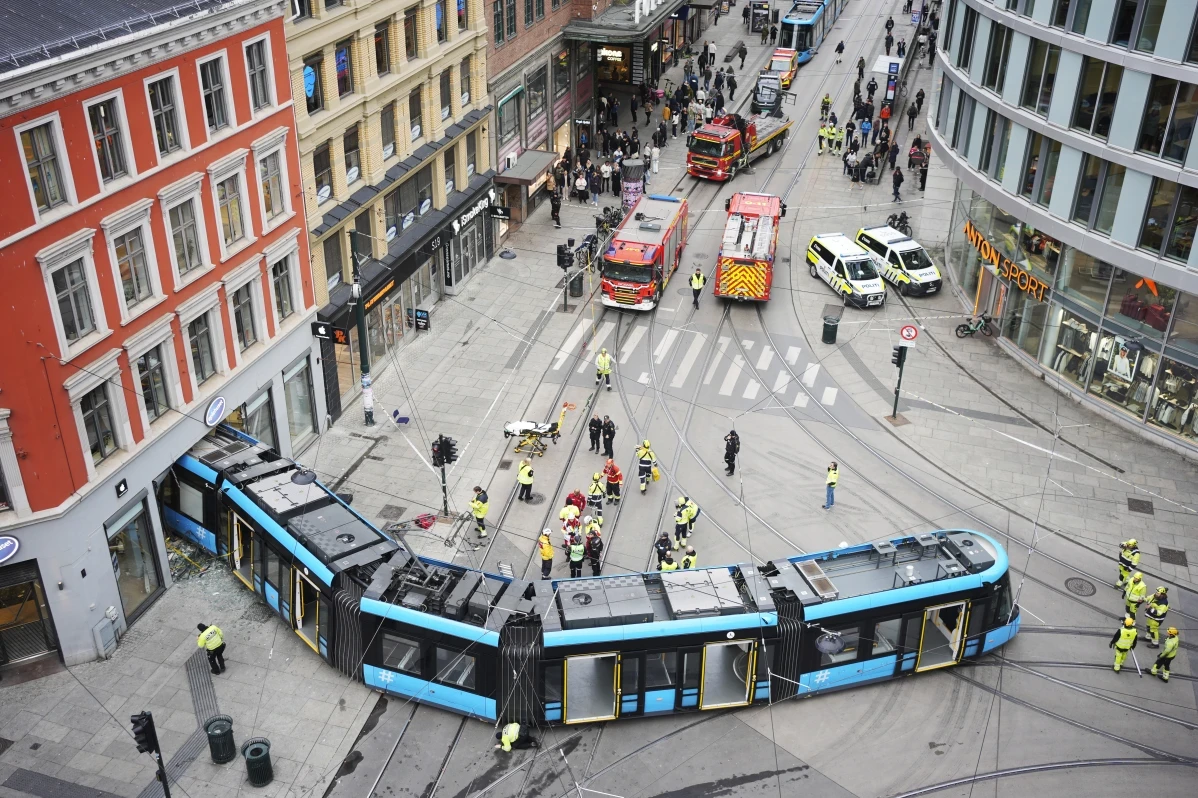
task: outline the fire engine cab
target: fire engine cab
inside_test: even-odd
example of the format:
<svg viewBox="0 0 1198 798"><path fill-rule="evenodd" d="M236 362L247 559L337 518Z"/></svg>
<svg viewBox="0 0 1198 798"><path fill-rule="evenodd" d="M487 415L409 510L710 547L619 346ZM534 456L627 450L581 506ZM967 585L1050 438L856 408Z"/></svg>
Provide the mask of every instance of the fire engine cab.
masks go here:
<svg viewBox="0 0 1198 798"><path fill-rule="evenodd" d="M687 235L688 203L686 199L662 195L647 195L638 199L615 232L601 263L602 285L601 303L611 307L649 310L656 307L671 275L678 266Z"/></svg>

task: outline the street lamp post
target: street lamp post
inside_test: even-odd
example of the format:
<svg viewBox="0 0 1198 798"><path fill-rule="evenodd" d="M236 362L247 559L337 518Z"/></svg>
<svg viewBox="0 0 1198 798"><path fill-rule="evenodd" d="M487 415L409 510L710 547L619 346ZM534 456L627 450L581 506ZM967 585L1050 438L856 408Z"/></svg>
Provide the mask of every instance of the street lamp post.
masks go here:
<svg viewBox="0 0 1198 798"><path fill-rule="evenodd" d="M356 308L356 319L358 331L362 393L365 426L374 426L374 409L372 383L370 373L369 345L366 321L365 300L363 296L360 263L358 259L357 231L351 228L349 232L353 270L353 283L351 292Z"/></svg>

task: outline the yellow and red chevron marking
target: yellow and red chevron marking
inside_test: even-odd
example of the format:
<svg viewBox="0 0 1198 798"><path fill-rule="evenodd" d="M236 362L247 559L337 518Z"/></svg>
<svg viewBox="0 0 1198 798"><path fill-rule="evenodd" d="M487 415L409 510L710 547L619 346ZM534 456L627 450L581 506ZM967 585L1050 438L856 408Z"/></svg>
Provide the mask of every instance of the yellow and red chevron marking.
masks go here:
<svg viewBox="0 0 1198 798"><path fill-rule="evenodd" d="M716 296L761 300L768 300L770 296L770 267L766 261L758 261L751 263L740 262L728 257L721 257L718 262L719 268L714 292Z"/></svg>

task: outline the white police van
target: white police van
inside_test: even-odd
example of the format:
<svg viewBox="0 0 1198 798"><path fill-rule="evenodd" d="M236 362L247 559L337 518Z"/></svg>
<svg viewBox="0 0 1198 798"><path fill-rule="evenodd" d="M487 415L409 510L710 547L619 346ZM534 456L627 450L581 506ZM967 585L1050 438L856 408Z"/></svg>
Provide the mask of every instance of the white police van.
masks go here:
<svg viewBox="0 0 1198 798"><path fill-rule="evenodd" d="M810 275L823 280L849 303L862 308L883 306L886 296L886 288L876 269L871 255L842 233L826 233L814 236L809 245L807 256Z"/></svg>
<svg viewBox="0 0 1198 798"><path fill-rule="evenodd" d="M873 258L878 271L904 295L928 295L938 292L942 286L941 274L922 246L907 235L888 226L880 226L860 229L855 239Z"/></svg>

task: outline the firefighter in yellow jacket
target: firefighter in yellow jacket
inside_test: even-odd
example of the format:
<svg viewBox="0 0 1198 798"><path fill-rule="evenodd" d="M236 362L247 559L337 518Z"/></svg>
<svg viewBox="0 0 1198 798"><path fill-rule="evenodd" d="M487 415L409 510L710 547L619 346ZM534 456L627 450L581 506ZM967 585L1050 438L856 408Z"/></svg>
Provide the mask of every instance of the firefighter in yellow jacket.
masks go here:
<svg viewBox="0 0 1198 798"><path fill-rule="evenodd" d="M1165 682L1169 681L1171 663L1176 656L1179 645L1178 631L1174 626L1167 629L1167 635L1164 648L1151 669L1151 673L1157 676Z"/></svg>
<svg viewBox="0 0 1198 798"><path fill-rule="evenodd" d="M475 520L477 533L480 538L487 538L487 532L485 520L489 507L489 498L485 490L480 486L473 487L474 497L470 503L470 507L471 513Z"/></svg>
<svg viewBox="0 0 1198 798"><path fill-rule="evenodd" d="M1118 557L1119 571L1119 578L1116 584L1116 588L1122 588L1132 572L1138 567L1141 556L1136 539L1132 538L1121 543Z"/></svg>
<svg viewBox="0 0 1198 798"><path fill-rule="evenodd" d="M1145 608L1148 643L1148 647L1159 648L1159 629L1168 612L1168 592L1166 587L1160 586L1148 600Z"/></svg>
<svg viewBox="0 0 1198 798"><path fill-rule="evenodd" d="M1125 586L1124 595L1127 615L1132 618L1136 618L1140 605L1147 601L1147 586L1140 572L1136 572Z"/></svg>
<svg viewBox="0 0 1198 798"><path fill-rule="evenodd" d="M1115 650L1114 664L1113 668L1115 672L1119 672L1129 652L1135 648L1138 637L1134 619L1129 617L1124 619L1123 626L1117 629L1110 642L1110 647Z"/></svg>
<svg viewBox="0 0 1198 798"><path fill-rule="evenodd" d="M602 348L596 359L596 379L595 383L597 387L602 380L606 380L607 391L611 391L611 381L612 359L606 348Z"/></svg>

